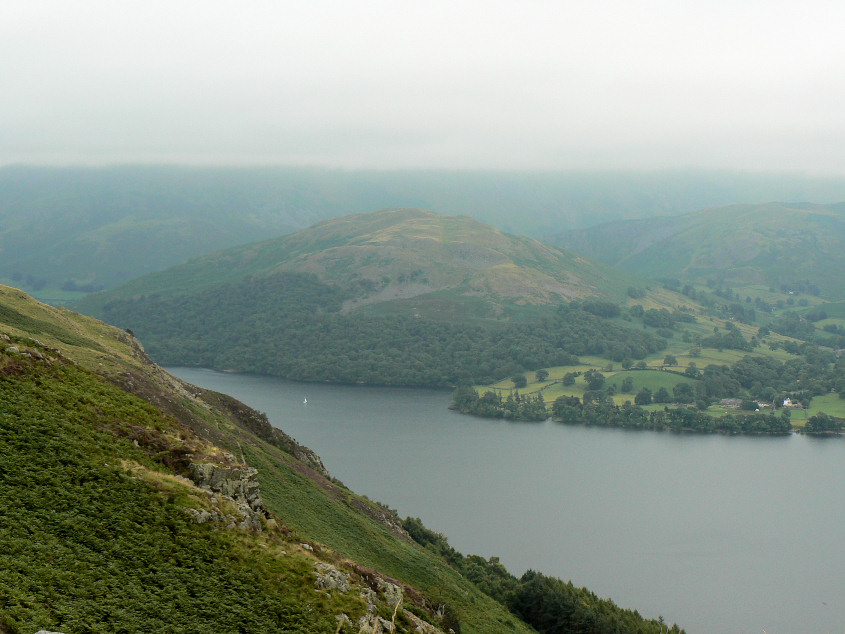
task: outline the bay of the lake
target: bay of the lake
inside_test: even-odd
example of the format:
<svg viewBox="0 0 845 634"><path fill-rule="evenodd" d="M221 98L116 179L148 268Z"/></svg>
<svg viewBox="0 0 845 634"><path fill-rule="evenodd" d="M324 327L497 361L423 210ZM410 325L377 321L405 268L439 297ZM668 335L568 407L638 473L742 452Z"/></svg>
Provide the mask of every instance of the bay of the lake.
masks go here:
<svg viewBox="0 0 845 634"><path fill-rule="evenodd" d="M530 568L568 580L651 618L661 615L693 634L740 632L778 634L845 632L845 438L700 435L628 431L546 423L513 423L462 416L447 409L451 394L443 391L292 383L275 378L221 373L196 368L170 368L172 373L193 384L226 393L267 414L272 423L318 453L332 474L352 489L397 509L401 516L419 516L428 527L447 535L451 544L462 553L498 557L516 575Z"/></svg>

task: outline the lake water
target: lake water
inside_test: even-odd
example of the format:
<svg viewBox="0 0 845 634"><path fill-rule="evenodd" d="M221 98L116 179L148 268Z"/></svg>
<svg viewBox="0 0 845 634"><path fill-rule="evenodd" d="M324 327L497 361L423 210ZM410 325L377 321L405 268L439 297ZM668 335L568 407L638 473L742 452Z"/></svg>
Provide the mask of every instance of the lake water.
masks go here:
<svg viewBox="0 0 845 634"><path fill-rule="evenodd" d="M779 634L845 632L845 438L709 436L615 430L546 423L512 423L461 416L447 409L451 394L443 391L298 384L272 378L218 373L204 369L176 368L169 371L191 383L231 395L266 413L271 422L317 452L332 474L354 490L396 508L402 516L419 516L427 526L447 535L452 545L464 554L496 555L517 576L529 567L570 581L651 618L661 615L693 634L737 632Z"/></svg>

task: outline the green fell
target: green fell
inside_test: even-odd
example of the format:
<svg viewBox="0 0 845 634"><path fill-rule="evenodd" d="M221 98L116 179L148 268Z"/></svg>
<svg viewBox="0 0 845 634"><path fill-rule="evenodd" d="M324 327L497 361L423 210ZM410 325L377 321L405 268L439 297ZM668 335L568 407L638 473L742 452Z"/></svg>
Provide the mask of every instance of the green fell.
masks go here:
<svg viewBox="0 0 845 634"><path fill-rule="evenodd" d="M814 205L808 204L769 203L715 208L673 217L644 219L613 223L563 234L559 238L559 245L572 248L585 255L651 278L674 278L694 284L718 283L738 287L764 286L780 290L818 294L830 300L842 299L841 279L845 270L845 204Z"/></svg>
<svg viewBox="0 0 845 634"><path fill-rule="evenodd" d="M336 218L292 235L207 256L80 301L78 308L139 334L156 361L275 375L297 380L396 385L450 386L464 380L490 381L524 368L562 364L577 354L601 354L613 347L636 359L659 349L662 341L646 333L629 331L624 325L600 323L597 315L584 311L561 312L560 305L579 298L598 298L611 303L624 303L629 289L643 281L526 238L509 235L467 217L447 217L417 209L394 209Z"/></svg>

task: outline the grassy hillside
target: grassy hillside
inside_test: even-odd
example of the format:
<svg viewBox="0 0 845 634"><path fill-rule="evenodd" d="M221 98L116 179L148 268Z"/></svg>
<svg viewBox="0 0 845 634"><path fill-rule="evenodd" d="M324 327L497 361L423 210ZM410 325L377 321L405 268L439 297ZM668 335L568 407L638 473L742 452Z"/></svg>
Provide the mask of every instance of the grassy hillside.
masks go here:
<svg viewBox="0 0 845 634"><path fill-rule="evenodd" d="M318 220L385 207L427 207L443 214L465 214L505 230L543 239L565 230L623 219L672 215L712 206L766 200L831 202L845 199L845 180L836 178L718 172L609 173L593 172L554 172L356 171L278 167L268 168L190 168L170 166L126 166L102 168L46 168L7 166L0 169L0 282L11 283L52 301L67 301L100 287L109 288L211 251L302 229Z"/></svg>
<svg viewBox="0 0 845 634"><path fill-rule="evenodd" d="M404 583L464 605L474 604L461 623L470 631L494 631L509 622L508 630L528 631L517 619L395 529L399 518L327 479L308 459L298 460L295 454L306 451L281 434L274 434L262 417L227 398L183 384L149 363L127 334L63 310L40 305L13 289L0 288L4 314L0 327L9 338L0 357L4 465L2 539L6 558L0 593L0 620L9 631L29 631L44 627L74 631L214 630L335 632L335 614L365 615L367 605L356 593L315 592L313 565L319 559L351 571L357 566L377 570L387 567ZM236 513L223 499L214 500L183 478L188 461L238 465L242 457L260 470L261 494L270 515L260 533L227 530L212 524L197 525L183 508ZM413 599L424 614L422 593Z"/></svg>
<svg viewBox="0 0 845 634"><path fill-rule="evenodd" d="M326 221L297 234L213 254L90 297L78 304L79 309L136 332L145 341L152 356L161 363L186 364L275 375L300 380L397 385L449 386L464 380L492 380L523 368L563 363L574 354L601 354L607 347L623 347L626 355L639 358L660 348L660 339L641 332L630 333L622 324L602 325L596 316L586 311L561 312L560 303L583 297L623 303L628 288L643 281L526 238L508 235L467 217L443 217L428 211L401 209L349 216Z"/></svg>
<svg viewBox="0 0 845 634"><path fill-rule="evenodd" d="M705 210L676 217L641 220L610 224L560 235L560 243L586 255L642 275L654 278L675 278L695 284L725 284L738 288L760 285L788 291L812 291L830 299L840 299L844 293L841 282L845 267L845 205L773 204L743 205Z"/></svg>
<svg viewBox="0 0 845 634"><path fill-rule="evenodd" d="M327 220L294 234L214 253L130 283L100 297L89 298L82 306L101 306L108 301L155 293L161 295L182 294L249 278L261 278L287 272L313 274L320 280L348 290L350 306L411 298L446 291L462 296L480 296L490 301L505 300L539 304L592 295L624 296L626 288L641 280L522 236L510 235L466 216L444 216L421 209L388 209Z"/></svg>
<svg viewBox="0 0 845 634"><path fill-rule="evenodd" d="M505 595L481 589L463 574L470 559L450 550L444 539L333 482L317 457L268 424L266 418L230 398L182 383L149 362L136 340L124 332L68 311L40 304L15 289L0 286L0 505L0 632L29 633L42 628L67 632L159 631L368 632L380 617L382 626L408 633L427 621L436 631L487 632L531 632L522 619L539 619L527 606L539 597L567 597L579 619L597 624L583 631L660 631L661 625L557 580L548 588L536 588L535 576L519 580L481 559L476 576L480 581L494 571L521 599L507 610ZM193 465L212 465L223 473L248 474L247 466L256 468L261 497L232 498L200 488ZM350 585L327 588L323 571ZM413 528L416 539L401 527Z"/></svg>

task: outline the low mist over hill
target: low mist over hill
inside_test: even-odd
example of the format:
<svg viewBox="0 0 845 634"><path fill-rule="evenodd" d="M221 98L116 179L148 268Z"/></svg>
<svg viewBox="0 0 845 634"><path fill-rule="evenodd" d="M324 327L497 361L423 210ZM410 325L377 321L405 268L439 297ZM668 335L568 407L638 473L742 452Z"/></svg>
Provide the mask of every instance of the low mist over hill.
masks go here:
<svg viewBox="0 0 845 634"><path fill-rule="evenodd" d="M355 305L410 298L446 292L495 304L506 302L544 304L593 295L623 296L626 288L640 280L602 264L597 264L529 238L507 234L467 216L442 216L431 211L415 209L390 209L327 220L295 234L214 253L135 281L102 296L90 298L85 305L102 305L105 301L141 295L187 293L233 281L255 280L283 273L311 274L318 280L342 290L347 297L347 309Z"/></svg>
<svg viewBox="0 0 845 634"><path fill-rule="evenodd" d="M641 275L656 278L676 278L682 281L703 284L760 285L821 295L829 299L843 299L842 281L845 270L845 203L827 205L770 203L754 205L739 205L704 210L680 216L609 223L595 227L561 234L558 243L585 255Z"/></svg>
<svg viewBox="0 0 845 634"><path fill-rule="evenodd" d="M614 220L679 214L711 206L765 200L832 202L845 199L845 179L722 172L501 172L467 171L352 171L310 168L195 168L177 167L41 168L12 166L0 170L0 279L46 299L63 301L100 288L110 288L137 277L212 251L300 230L322 219L387 207L424 207L443 214L465 214L507 231L545 240L562 231Z"/></svg>

